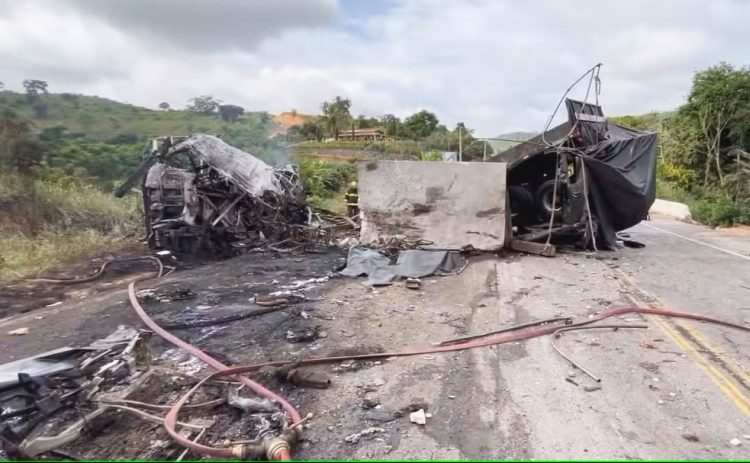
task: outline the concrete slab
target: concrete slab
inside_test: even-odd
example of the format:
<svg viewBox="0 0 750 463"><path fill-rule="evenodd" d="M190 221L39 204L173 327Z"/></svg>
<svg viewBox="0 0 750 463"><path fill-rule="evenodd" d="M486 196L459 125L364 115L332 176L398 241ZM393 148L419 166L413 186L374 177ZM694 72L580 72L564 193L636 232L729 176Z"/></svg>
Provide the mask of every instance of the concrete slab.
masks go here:
<svg viewBox="0 0 750 463"><path fill-rule="evenodd" d="M432 242L426 249L460 249L467 245L482 250L497 250L505 244L507 223L506 206L506 163L457 163L414 161L361 161L359 165L359 202L362 225L360 239L363 243L375 243L395 237L426 240Z"/></svg>
<svg viewBox="0 0 750 463"><path fill-rule="evenodd" d="M664 200L660 199L656 199L651 207L649 211L650 214L664 217L686 222L692 222L692 217L689 208L686 204L677 202Z"/></svg>

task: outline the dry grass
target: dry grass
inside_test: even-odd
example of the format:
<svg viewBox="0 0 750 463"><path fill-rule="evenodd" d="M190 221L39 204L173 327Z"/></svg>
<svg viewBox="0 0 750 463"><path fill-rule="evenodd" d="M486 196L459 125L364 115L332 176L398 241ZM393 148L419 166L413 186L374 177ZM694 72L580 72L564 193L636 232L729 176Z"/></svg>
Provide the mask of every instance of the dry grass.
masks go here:
<svg viewBox="0 0 750 463"><path fill-rule="evenodd" d="M107 252L114 252L133 245L141 230L140 197L136 194L120 199L89 185L81 185L74 181L29 181L2 174L0 178L0 202L3 206L0 217L0 281L6 281L33 275L46 268L91 257Z"/></svg>

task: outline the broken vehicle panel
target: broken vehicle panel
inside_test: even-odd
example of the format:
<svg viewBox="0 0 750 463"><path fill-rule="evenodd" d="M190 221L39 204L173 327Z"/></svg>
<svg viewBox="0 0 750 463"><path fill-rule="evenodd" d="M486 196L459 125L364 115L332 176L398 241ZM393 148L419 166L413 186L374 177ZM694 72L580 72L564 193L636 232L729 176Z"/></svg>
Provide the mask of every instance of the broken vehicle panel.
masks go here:
<svg viewBox="0 0 750 463"><path fill-rule="evenodd" d="M600 106L568 99L566 103L568 114L568 121L490 159L508 163L508 182L513 224L518 238L530 241L544 241L551 237L557 242L572 242L584 248L612 248L615 243L615 233L632 226L644 219L655 198L655 186L657 135L625 128L605 119Z"/></svg>

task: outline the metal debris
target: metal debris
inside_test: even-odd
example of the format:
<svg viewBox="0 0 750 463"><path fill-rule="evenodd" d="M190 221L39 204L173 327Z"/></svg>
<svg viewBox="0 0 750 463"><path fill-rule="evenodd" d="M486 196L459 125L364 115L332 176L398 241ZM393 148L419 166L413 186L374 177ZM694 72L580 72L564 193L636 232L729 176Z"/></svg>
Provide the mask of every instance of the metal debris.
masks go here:
<svg viewBox="0 0 750 463"><path fill-rule="evenodd" d="M346 436L344 440L349 443L356 444L362 437L371 436L377 433L384 433L385 429L378 427L371 427L365 429L362 431Z"/></svg>

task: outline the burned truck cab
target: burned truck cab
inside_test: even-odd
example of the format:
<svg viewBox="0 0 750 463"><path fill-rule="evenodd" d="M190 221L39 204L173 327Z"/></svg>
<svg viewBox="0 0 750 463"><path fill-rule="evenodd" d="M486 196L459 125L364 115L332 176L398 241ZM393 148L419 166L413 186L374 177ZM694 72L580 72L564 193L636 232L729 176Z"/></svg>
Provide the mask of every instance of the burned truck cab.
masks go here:
<svg viewBox="0 0 750 463"><path fill-rule="evenodd" d="M142 164L114 194L121 195L141 179L146 234L149 246L153 249L164 249L180 253L202 253L224 257L240 253L262 242L284 240L303 232L302 227L308 220L309 211L305 203L304 191L295 166L273 167L250 154L229 145L216 136L199 134L188 137L165 137L153 140Z"/></svg>

